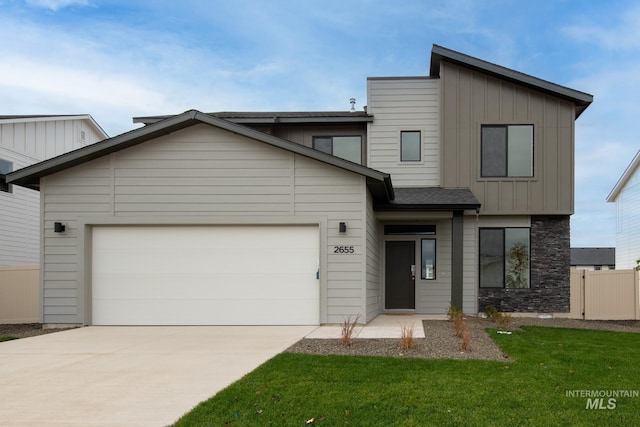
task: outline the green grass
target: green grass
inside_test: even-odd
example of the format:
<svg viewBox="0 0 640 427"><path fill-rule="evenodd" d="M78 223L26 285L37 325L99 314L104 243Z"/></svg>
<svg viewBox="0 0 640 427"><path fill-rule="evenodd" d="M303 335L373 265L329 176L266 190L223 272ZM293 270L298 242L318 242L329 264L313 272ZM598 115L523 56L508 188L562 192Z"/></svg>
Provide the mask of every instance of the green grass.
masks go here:
<svg viewBox="0 0 640 427"><path fill-rule="evenodd" d="M18 337L10 336L0 336L0 342L13 340L18 339Z"/></svg>
<svg viewBox="0 0 640 427"><path fill-rule="evenodd" d="M640 334L615 332L533 327L527 327L510 335L498 335L494 329L489 332L514 362L435 360L345 356L319 356L283 353L275 357L182 417L174 426L299 426L312 425L335 426L483 426L490 425L529 426L557 426L640 425L640 397L618 397L615 409L586 409L587 397L567 397L566 390L640 390Z"/></svg>

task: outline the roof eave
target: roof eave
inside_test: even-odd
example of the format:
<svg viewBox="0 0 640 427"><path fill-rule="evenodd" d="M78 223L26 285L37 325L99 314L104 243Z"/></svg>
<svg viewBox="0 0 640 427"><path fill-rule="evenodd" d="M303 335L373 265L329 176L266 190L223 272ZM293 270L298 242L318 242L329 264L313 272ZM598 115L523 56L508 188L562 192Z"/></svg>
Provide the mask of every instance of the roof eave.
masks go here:
<svg viewBox="0 0 640 427"><path fill-rule="evenodd" d="M43 177L103 156L109 153L118 151L154 138L171 133L191 125L196 116L189 111L169 119L161 124L151 125L136 129L98 143L85 146L78 149L12 172L7 175L7 182L28 188L39 189L39 179Z"/></svg>
<svg viewBox="0 0 640 427"><path fill-rule="evenodd" d="M627 167L609 194L606 199L607 202L615 202L620 193L640 165L640 149Z"/></svg>
<svg viewBox="0 0 640 427"><path fill-rule="evenodd" d="M355 115L351 117L347 116L304 117L282 117L278 116L268 117L215 117L237 124L273 124L277 123L290 124L325 123L331 124L334 123L366 123L373 122L374 118L372 115L363 116L361 115ZM133 123L141 123L147 125L155 123L173 116L155 116L153 117L133 117Z"/></svg>
<svg viewBox="0 0 640 427"><path fill-rule="evenodd" d="M388 187L390 183L390 176L385 173L324 153L314 149L275 137L248 127L237 124L195 110L191 110L147 126L139 128L96 144L89 145L53 158L18 170L7 174L7 181L28 188L38 189L40 178L109 154L185 128L197 123L205 123L245 137L251 138L288 151L337 167L357 173L370 179L378 181ZM386 188L386 192L392 194L392 188Z"/></svg>
<svg viewBox="0 0 640 427"><path fill-rule="evenodd" d="M593 95L566 87L522 73L518 71L495 64L433 44L430 68L430 76L440 76L440 62L443 60L472 69L477 70L495 77L535 89L572 102L575 104L576 120L593 101Z"/></svg>

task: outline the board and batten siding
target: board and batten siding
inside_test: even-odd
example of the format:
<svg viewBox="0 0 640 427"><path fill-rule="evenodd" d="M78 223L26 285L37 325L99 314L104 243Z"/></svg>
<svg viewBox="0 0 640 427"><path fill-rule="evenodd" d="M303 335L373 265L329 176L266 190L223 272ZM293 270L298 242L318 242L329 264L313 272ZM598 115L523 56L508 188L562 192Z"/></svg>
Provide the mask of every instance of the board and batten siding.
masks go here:
<svg viewBox="0 0 640 427"><path fill-rule="evenodd" d="M439 80L427 77L399 77L397 78L368 78L367 83L367 113L374 115L374 121L368 124L368 152L367 163L369 167L392 174L395 187L420 186L440 186L440 123ZM421 161L401 162L400 151L400 141L401 131L421 131Z"/></svg>
<svg viewBox="0 0 640 427"><path fill-rule="evenodd" d="M470 188L482 206L481 213L491 215L530 214L534 215L555 214L568 215L574 212L574 136L575 106L570 102L443 61L440 70L441 81L442 165L442 186L446 188ZM484 178L480 176L480 154L481 126L490 124L505 125L533 124L534 128L534 176L530 178Z"/></svg>
<svg viewBox="0 0 640 427"><path fill-rule="evenodd" d="M343 316L364 313L363 290L364 241L363 220L365 177L207 125L201 124L125 149L56 174L45 177L42 181L44 239L44 323L88 323L82 305L85 300L83 283L79 283L80 271L89 267L89 260L84 259L88 250L79 239L82 224L156 224L286 224L289 217L292 224L307 220L321 225L320 280L321 322L342 322ZM335 245L353 245L355 254L333 254ZM67 223L67 232L60 234L52 232L55 220ZM339 222L348 222L347 234L338 233Z"/></svg>
<svg viewBox="0 0 640 427"><path fill-rule="evenodd" d="M86 144L80 142L78 138L81 130L85 131L85 143L93 143L102 138L83 120L48 120L26 121L30 119L23 119L15 121L0 121L0 159L12 162L14 171L78 148ZM7 266L39 264L40 260L40 195L37 191L13 185L11 193L0 192L0 212L2 219L0 223L0 266Z"/></svg>
<svg viewBox="0 0 640 427"><path fill-rule="evenodd" d="M615 259L616 263L615 268L618 270L636 268L636 259L640 259L640 174L637 168L619 194L616 199L617 218Z"/></svg>

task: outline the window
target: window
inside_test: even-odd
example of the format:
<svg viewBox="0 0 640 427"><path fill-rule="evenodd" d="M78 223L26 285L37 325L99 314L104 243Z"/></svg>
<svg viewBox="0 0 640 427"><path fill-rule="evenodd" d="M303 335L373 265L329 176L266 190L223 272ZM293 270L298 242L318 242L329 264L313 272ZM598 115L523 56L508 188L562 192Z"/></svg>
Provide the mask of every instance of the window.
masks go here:
<svg viewBox="0 0 640 427"><path fill-rule="evenodd" d="M401 162L416 161L421 161L421 131L401 131Z"/></svg>
<svg viewBox="0 0 640 427"><path fill-rule="evenodd" d="M361 136L332 136L313 137L313 148L319 151L336 156L355 163L362 164L362 147Z"/></svg>
<svg viewBox="0 0 640 427"><path fill-rule="evenodd" d="M480 244L480 254L479 258L480 280L479 284L481 288L530 288L530 282L530 230L526 228L481 228L479 232Z"/></svg>
<svg viewBox="0 0 640 427"><path fill-rule="evenodd" d="M2 159L0 159L0 191L5 192L12 193L12 184L8 184L5 179L5 175L13 171L13 163Z"/></svg>
<svg viewBox="0 0 640 427"><path fill-rule="evenodd" d="M400 224L398 225L384 225L384 234L387 235L436 235L436 225L420 225Z"/></svg>
<svg viewBox="0 0 640 427"><path fill-rule="evenodd" d="M595 265L594 268L595 271L601 271L602 269L602 265Z"/></svg>
<svg viewBox="0 0 640 427"><path fill-rule="evenodd" d="M533 177L533 125L486 125L481 127L481 177Z"/></svg>
<svg viewBox="0 0 640 427"><path fill-rule="evenodd" d="M432 280L436 279L436 239L422 239L422 243L421 268L421 278L427 280Z"/></svg>

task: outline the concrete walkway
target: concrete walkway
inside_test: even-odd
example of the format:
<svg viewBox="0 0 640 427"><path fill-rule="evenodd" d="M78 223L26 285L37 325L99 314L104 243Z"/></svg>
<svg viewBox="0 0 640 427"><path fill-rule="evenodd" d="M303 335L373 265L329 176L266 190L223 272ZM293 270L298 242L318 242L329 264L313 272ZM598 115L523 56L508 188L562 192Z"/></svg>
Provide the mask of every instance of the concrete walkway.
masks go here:
<svg viewBox="0 0 640 427"><path fill-rule="evenodd" d="M0 426L163 426L173 423L184 413L302 338L318 327L271 327L196 326L192 327L89 327L0 343Z"/></svg>
<svg viewBox="0 0 640 427"><path fill-rule="evenodd" d="M444 315L395 315L385 314L378 316L364 326L356 326L353 333L353 338L401 338L401 331L403 326L414 326L414 338L424 338L425 336L422 320L445 320L448 318ZM316 339L339 339L341 336L341 325L322 325L307 335L305 338Z"/></svg>

